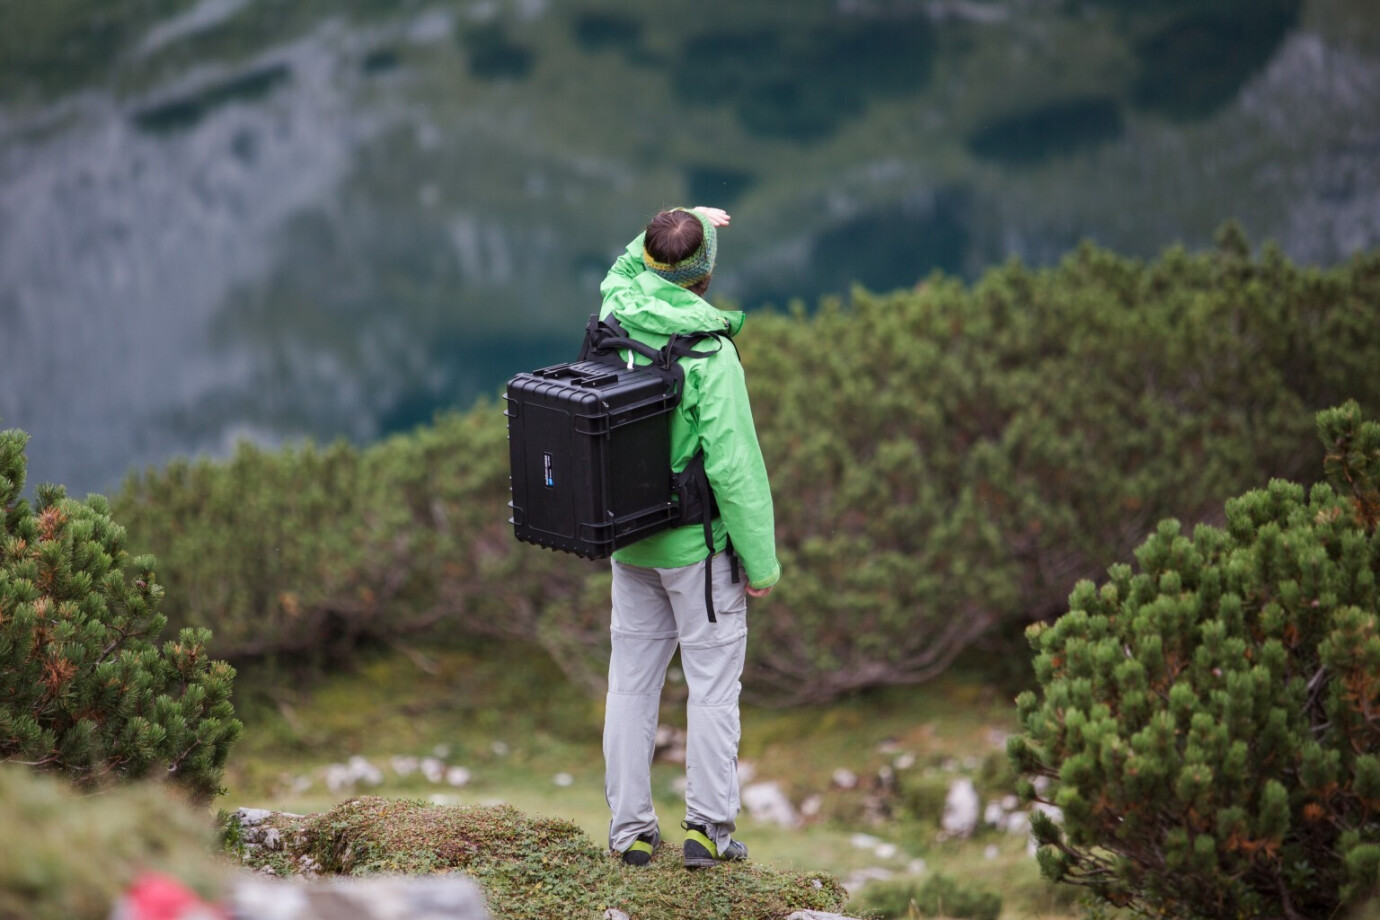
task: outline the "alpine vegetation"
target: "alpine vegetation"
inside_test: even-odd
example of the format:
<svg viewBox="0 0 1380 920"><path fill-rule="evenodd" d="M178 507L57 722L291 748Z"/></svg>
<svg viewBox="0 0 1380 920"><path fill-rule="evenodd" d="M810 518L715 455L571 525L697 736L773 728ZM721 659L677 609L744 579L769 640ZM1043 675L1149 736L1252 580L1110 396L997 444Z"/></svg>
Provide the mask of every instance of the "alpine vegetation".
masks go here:
<svg viewBox="0 0 1380 920"><path fill-rule="evenodd" d="M1136 552L1138 567L1113 565L1103 586L1082 580L1071 593L1068 612L1051 625L1029 628L1040 690L1017 698L1024 733L1008 744L1027 797L1062 810L1062 825L1043 813L1031 814L1042 871L1050 879L1085 886L1109 902L1168 917L1326 917L1373 894L1380 879L1380 828L1373 816L1380 794L1380 624L1376 584L1380 561L1380 423L1364 421L1355 402L1317 414L1328 481L1310 489L1279 480L1226 503L1226 526L1198 526L1190 536L1168 519Z"/></svg>
<svg viewBox="0 0 1380 920"><path fill-rule="evenodd" d="M187 629L160 647L156 643L167 621L158 609L163 594L151 556L130 557L124 545L126 531L112 520L106 500L98 494L81 501L67 497L61 486L39 486L35 504L20 497L26 475L25 433L13 429L0 432L0 759L63 773L82 786L161 773L199 798L217 795L226 758L241 729L229 701L234 669L206 654L211 635L208 629Z"/></svg>

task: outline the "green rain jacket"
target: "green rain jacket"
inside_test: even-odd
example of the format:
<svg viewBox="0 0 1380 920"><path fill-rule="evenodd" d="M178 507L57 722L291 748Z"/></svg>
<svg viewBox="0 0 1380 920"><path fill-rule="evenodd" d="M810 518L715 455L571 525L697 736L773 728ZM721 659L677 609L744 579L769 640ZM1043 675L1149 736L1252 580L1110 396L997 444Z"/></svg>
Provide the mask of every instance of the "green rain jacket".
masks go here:
<svg viewBox="0 0 1380 920"><path fill-rule="evenodd" d="M683 396L670 421L672 470L680 472L699 449L704 450L706 471L721 515L712 522L716 552L725 549L729 535L753 588L774 586L781 574L775 551L774 508L766 470L755 431L742 367L733 344L706 339L695 348L708 351L718 344L721 349L710 358L683 358L678 362L684 373ZM736 336L744 322L741 311L720 311L695 294L646 270L643 261L643 235L639 235L618 258L601 285L601 319L612 314L632 337L657 349L665 346L671 334L710 331ZM695 523L656 534L614 552L614 561L645 567L679 567L703 561L707 551L702 523ZM643 356L635 355L637 363L649 363Z"/></svg>

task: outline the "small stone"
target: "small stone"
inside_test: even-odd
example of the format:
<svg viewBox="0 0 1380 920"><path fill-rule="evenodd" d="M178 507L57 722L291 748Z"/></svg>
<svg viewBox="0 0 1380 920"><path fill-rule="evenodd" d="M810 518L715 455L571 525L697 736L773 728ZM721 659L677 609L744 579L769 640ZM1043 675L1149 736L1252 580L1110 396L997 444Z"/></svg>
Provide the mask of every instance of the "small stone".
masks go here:
<svg viewBox="0 0 1380 920"><path fill-rule="evenodd" d="M965 838L971 835L978 825L980 799L972 781L965 777L955 780L951 785L946 798L941 821L942 830L947 836Z"/></svg>
<svg viewBox="0 0 1380 920"><path fill-rule="evenodd" d="M453 787L464 787L471 781L471 774L469 770L460 766L452 766L446 772L446 783Z"/></svg>
<svg viewBox="0 0 1380 920"><path fill-rule="evenodd" d="M882 843L874 848L874 853L878 858L885 859L892 859L898 854L899 849L895 844L889 843Z"/></svg>
<svg viewBox="0 0 1380 920"><path fill-rule="evenodd" d="M324 781L328 789L333 793L339 793L353 786L353 775L347 766L342 764L330 764L325 769Z"/></svg>
<svg viewBox="0 0 1380 920"><path fill-rule="evenodd" d="M984 858L990 861L998 858L999 854L999 848L994 844L990 844L985 847L983 852Z"/></svg>
<svg viewBox="0 0 1380 920"><path fill-rule="evenodd" d="M799 825L800 819L794 807L779 785L774 782L761 782L744 787L741 791L741 803L753 820L785 827L793 827Z"/></svg>
<svg viewBox="0 0 1380 920"><path fill-rule="evenodd" d="M881 843L881 840L871 835L860 833L851 835L850 842L853 847L861 849L873 849Z"/></svg>
<svg viewBox="0 0 1380 920"><path fill-rule="evenodd" d="M574 778L570 773L562 772L557 774L553 777L553 781L557 787L565 788L574 784Z"/></svg>
<svg viewBox="0 0 1380 920"><path fill-rule="evenodd" d="M855 788L857 784L857 777L855 773L849 769L840 767L833 772L832 779L834 785L840 788L847 789Z"/></svg>
<svg viewBox="0 0 1380 920"><path fill-rule="evenodd" d="M866 884L871 881L884 881L893 877L894 873L887 869L875 867L854 870L843 883L844 887L850 894L854 894Z"/></svg>
<svg viewBox="0 0 1380 920"><path fill-rule="evenodd" d="M823 807L824 801L823 797L818 794L812 794L803 801L800 806L800 810L801 814L807 817L814 817L821 813Z"/></svg>
<svg viewBox="0 0 1380 920"><path fill-rule="evenodd" d="M630 920L629 915L617 909L609 908L604 912L604 920Z"/></svg>
<svg viewBox="0 0 1380 920"><path fill-rule="evenodd" d="M273 812L265 809L245 808L238 808L234 814L235 820L243 827L251 827L256 826L271 817Z"/></svg>
<svg viewBox="0 0 1380 920"><path fill-rule="evenodd" d="M347 766L355 780L370 785L379 785L383 780L382 771L364 757L356 755L349 759Z"/></svg>
<svg viewBox="0 0 1380 920"><path fill-rule="evenodd" d="M659 761L681 764L685 763L687 738L684 730L668 725L662 724L657 727L654 743L654 755Z"/></svg>

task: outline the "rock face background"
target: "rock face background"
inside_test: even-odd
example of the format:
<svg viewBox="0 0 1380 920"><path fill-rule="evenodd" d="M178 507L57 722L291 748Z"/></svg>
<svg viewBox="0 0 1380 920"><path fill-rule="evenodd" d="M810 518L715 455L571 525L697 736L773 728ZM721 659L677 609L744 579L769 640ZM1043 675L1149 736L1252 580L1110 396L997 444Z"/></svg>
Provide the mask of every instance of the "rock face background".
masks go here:
<svg viewBox="0 0 1380 920"><path fill-rule="evenodd" d="M656 17L631 0L403 0L340 5L320 0L172 0L161 4L6 4L0 23L0 420L29 431L32 479L108 491L129 468L183 453L223 453L240 436L268 443L304 436L368 441L495 392L513 371L569 358L609 260L656 208L683 202L720 204L734 213L714 294L752 306L845 291L855 280L875 289L914 284L935 269L971 278L1008 256L1046 264L1083 238L1145 256L1177 241L1200 247L1229 216L1301 260L1329 264L1380 240L1380 11L1368 0L1062 0L1039 4L969 0L807 0L789 5L705 0Z"/></svg>

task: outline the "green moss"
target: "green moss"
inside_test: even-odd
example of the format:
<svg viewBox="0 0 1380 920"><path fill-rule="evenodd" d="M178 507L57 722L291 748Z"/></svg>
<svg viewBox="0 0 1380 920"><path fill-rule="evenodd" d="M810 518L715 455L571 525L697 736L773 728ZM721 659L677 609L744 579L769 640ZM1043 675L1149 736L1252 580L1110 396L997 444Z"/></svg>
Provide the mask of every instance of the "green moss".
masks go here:
<svg viewBox="0 0 1380 920"><path fill-rule="evenodd" d="M554 916L596 916L612 906L645 920L681 918L692 904L697 918L775 919L797 910L837 910L846 899L840 884L825 873L783 872L750 863L690 874L681 866L679 847L666 843L646 869L632 870L597 846L576 825L564 819L527 816L509 805L449 807L367 796L347 801L326 813L297 818L280 815L274 819L286 842L286 854L247 853L248 865L282 871L308 855L327 873L358 876L385 873L420 874L461 870L476 879L485 892L495 920L545 919Z"/></svg>

